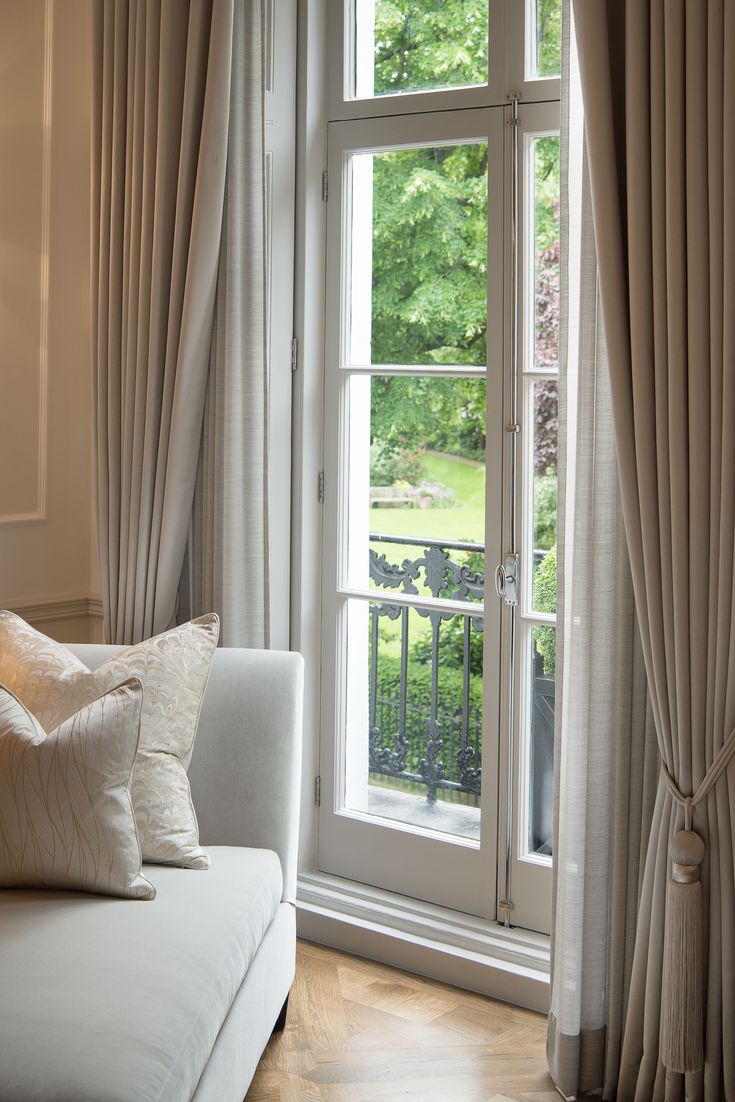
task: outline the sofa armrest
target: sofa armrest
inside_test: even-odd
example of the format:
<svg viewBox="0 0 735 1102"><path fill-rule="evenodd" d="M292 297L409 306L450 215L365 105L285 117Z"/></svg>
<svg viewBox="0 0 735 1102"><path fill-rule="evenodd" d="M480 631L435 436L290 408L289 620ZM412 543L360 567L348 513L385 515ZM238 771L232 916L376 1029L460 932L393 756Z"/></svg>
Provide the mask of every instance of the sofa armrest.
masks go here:
<svg viewBox="0 0 735 1102"><path fill-rule="evenodd" d="M236 845L276 850L283 868L284 900L294 902L296 889L302 734L303 658L292 652L221 648L216 651L202 707L189 775L203 845ZM122 648L73 644L70 648L92 669Z"/></svg>
<svg viewBox="0 0 735 1102"><path fill-rule="evenodd" d="M217 650L204 700L189 775L203 844L240 845L273 849L280 855L284 880L284 900L294 902L296 893L301 774L303 696L303 660L300 653L223 648Z"/></svg>

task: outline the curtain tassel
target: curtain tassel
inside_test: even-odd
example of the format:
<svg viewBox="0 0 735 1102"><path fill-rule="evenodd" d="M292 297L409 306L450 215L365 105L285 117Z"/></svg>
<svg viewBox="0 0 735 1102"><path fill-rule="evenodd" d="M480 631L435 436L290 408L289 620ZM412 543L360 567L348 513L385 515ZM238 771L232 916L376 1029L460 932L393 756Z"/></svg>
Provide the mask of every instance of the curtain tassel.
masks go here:
<svg viewBox="0 0 735 1102"><path fill-rule="evenodd" d="M676 1072L696 1071L703 1066L703 1031L704 1017L703 994L703 904L700 868L705 852L704 840L690 828L674 833L670 848L673 867L667 890L663 963L661 1060L667 1068Z"/></svg>
<svg viewBox="0 0 735 1102"><path fill-rule="evenodd" d="M694 808L707 797L735 754L735 728L724 741L693 795L684 796L666 765L662 763L663 778L673 798L685 811L684 829L675 833L671 842L672 876L667 887L663 959L661 1037L661 1061L671 1071L682 1073L701 1069L704 1063L704 1006L703 901L700 867L705 855L705 841L692 828Z"/></svg>

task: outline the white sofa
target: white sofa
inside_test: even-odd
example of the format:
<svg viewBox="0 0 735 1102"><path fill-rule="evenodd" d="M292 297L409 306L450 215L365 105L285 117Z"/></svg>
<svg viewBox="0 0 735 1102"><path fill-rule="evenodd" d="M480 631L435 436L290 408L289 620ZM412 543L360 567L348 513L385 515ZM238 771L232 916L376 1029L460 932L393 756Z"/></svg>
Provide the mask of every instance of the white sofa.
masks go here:
<svg viewBox="0 0 735 1102"><path fill-rule="evenodd" d="M144 869L158 890L154 901L122 900L80 893L39 890L0 890L0 1102L242 1102L263 1050L274 1028L282 1028L295 965L295 898L301 750L302 659L294 653L218 649L204 700L189 776L202 839L211 856L211 869L200 871L148 865ZM92 669L119 648L75 644L71 649Z"/></svg>

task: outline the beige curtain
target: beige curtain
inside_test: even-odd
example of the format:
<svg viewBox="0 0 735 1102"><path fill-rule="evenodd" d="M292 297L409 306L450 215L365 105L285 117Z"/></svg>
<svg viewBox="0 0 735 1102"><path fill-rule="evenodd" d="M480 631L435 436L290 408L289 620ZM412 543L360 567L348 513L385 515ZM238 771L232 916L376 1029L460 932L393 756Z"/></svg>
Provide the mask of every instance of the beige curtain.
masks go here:
<svg viewBox="0 0 735 1102"><path fill-rule="evenodd" d="M162 631L173 622L194 491L206 387L221 236L229 112L234 0L96 0L93 153L93 349L96 379L98 520L106 639L128 644Z"/></svg>
<svg viewBox="0 0 735 1102"><path fill-rule="evenodd" d="M186 560L181 582L180 619L216 610L221 620L220 644L227 646L265 647L269 642L267 431L267 393L264 130L263 14L261 0L236 0L235 11L226 190L204 424Z"/></svg>
<svg viewBox="0 0 735 1102"><path fill-rule="evenodd" d="M693 795L735 725L734 567L735 525L735 5L732 1L574 0L586 125L592 202L623 511L639 625L661 757L683 796ZM665 1069L661 1061L662 971L670 838L683 824L683 813L659 781L637 920L635 949L622 1048L617 1099L703 1099L714 1102L735 1098L735 768L732 764L694 811L694 829L707 843L703 867L705 1016L704 1067L682 1075Z"/></svg>
<svg viewBox="0 0 735 1102"><path fill-rule="evenodd" d="M575 1098L580 1091L603 1091L605 1098L615 1098L647 838L653 811L659 763L634 604L632 582L620 501L606 345L603 333L578 68L568 4L565 0L563 21L561 234L563 246L560 344L558 605L555 776L554 882L552 913L552 980L548 1043L549 1068L563 1097Z"/></svg>

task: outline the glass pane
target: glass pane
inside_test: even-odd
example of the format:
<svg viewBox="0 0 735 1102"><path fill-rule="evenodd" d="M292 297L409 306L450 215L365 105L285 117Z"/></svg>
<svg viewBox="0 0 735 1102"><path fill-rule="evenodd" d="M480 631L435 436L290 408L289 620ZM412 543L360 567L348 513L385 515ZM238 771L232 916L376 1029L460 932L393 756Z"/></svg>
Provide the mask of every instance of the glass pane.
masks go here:
<svg viewBox="0 0 735 1102"><path fill-rule="evenodd" d="M532 461L533 465L532 516L533 566L532 608L534 612L555 613L557 602L556 543L557 535L557 487L558 389L556 380L535 381L530 385L533 413Z"/></svg>
<svg viewBox="0 0 735 1102"><path fill-rule="evenodd" d="M561 71L561 45L562 5L561 0L535 0L536 48L536 64L537 76L541 78L559 76Z"/></svg>
<svg viewBox="0 0 735 1102"><path fill-rule="evenodd" d="M529 800L528 819L529 825L528 844L529 852L552 856L553 774L556 650L556 628L549 626L536 626L531 631L530 757Z"/></svg>
<svg viewBox="0 0 735 1102"><path fill-rule="evenodd" d="M355 0L355 53L356 97L361 98L486 84L488 79L488 0Z"/></svg>
<svg viewBox="0 0 735 1102"><path fill-rule="evenodd" d="M479 840L482 736L482 619L455 615L447 615L392 605L388 596L386 602L348 601L348 649L346 713L346 808L430 829Z"/></svg>
<svg viewBox="0 0 735 1102"><path fill-rule="evenodd" d="M484 571L485 509L485 448L486 380L421 376L352 375L349 379L348 585L357 588L391 588L427 596L471 599L472 574Z"/></svg>
<svg viewBox="0 0 735 1102"><path fill-rule="evenodd" d="M351 328L349 355L352 364L447 365L486 365L487 292L487 142L405 149L382 153L352 155Z"/></svg>
<svg viewBox="0 0 735 1102"><path fill-rule="evenodd" d="M544 370L556 370L558 363L560 270L560 171L559 136L554 135L533 139L534 229L533 239L534 259L533 313L534 319L534 340L533 367Z"/></svg>

